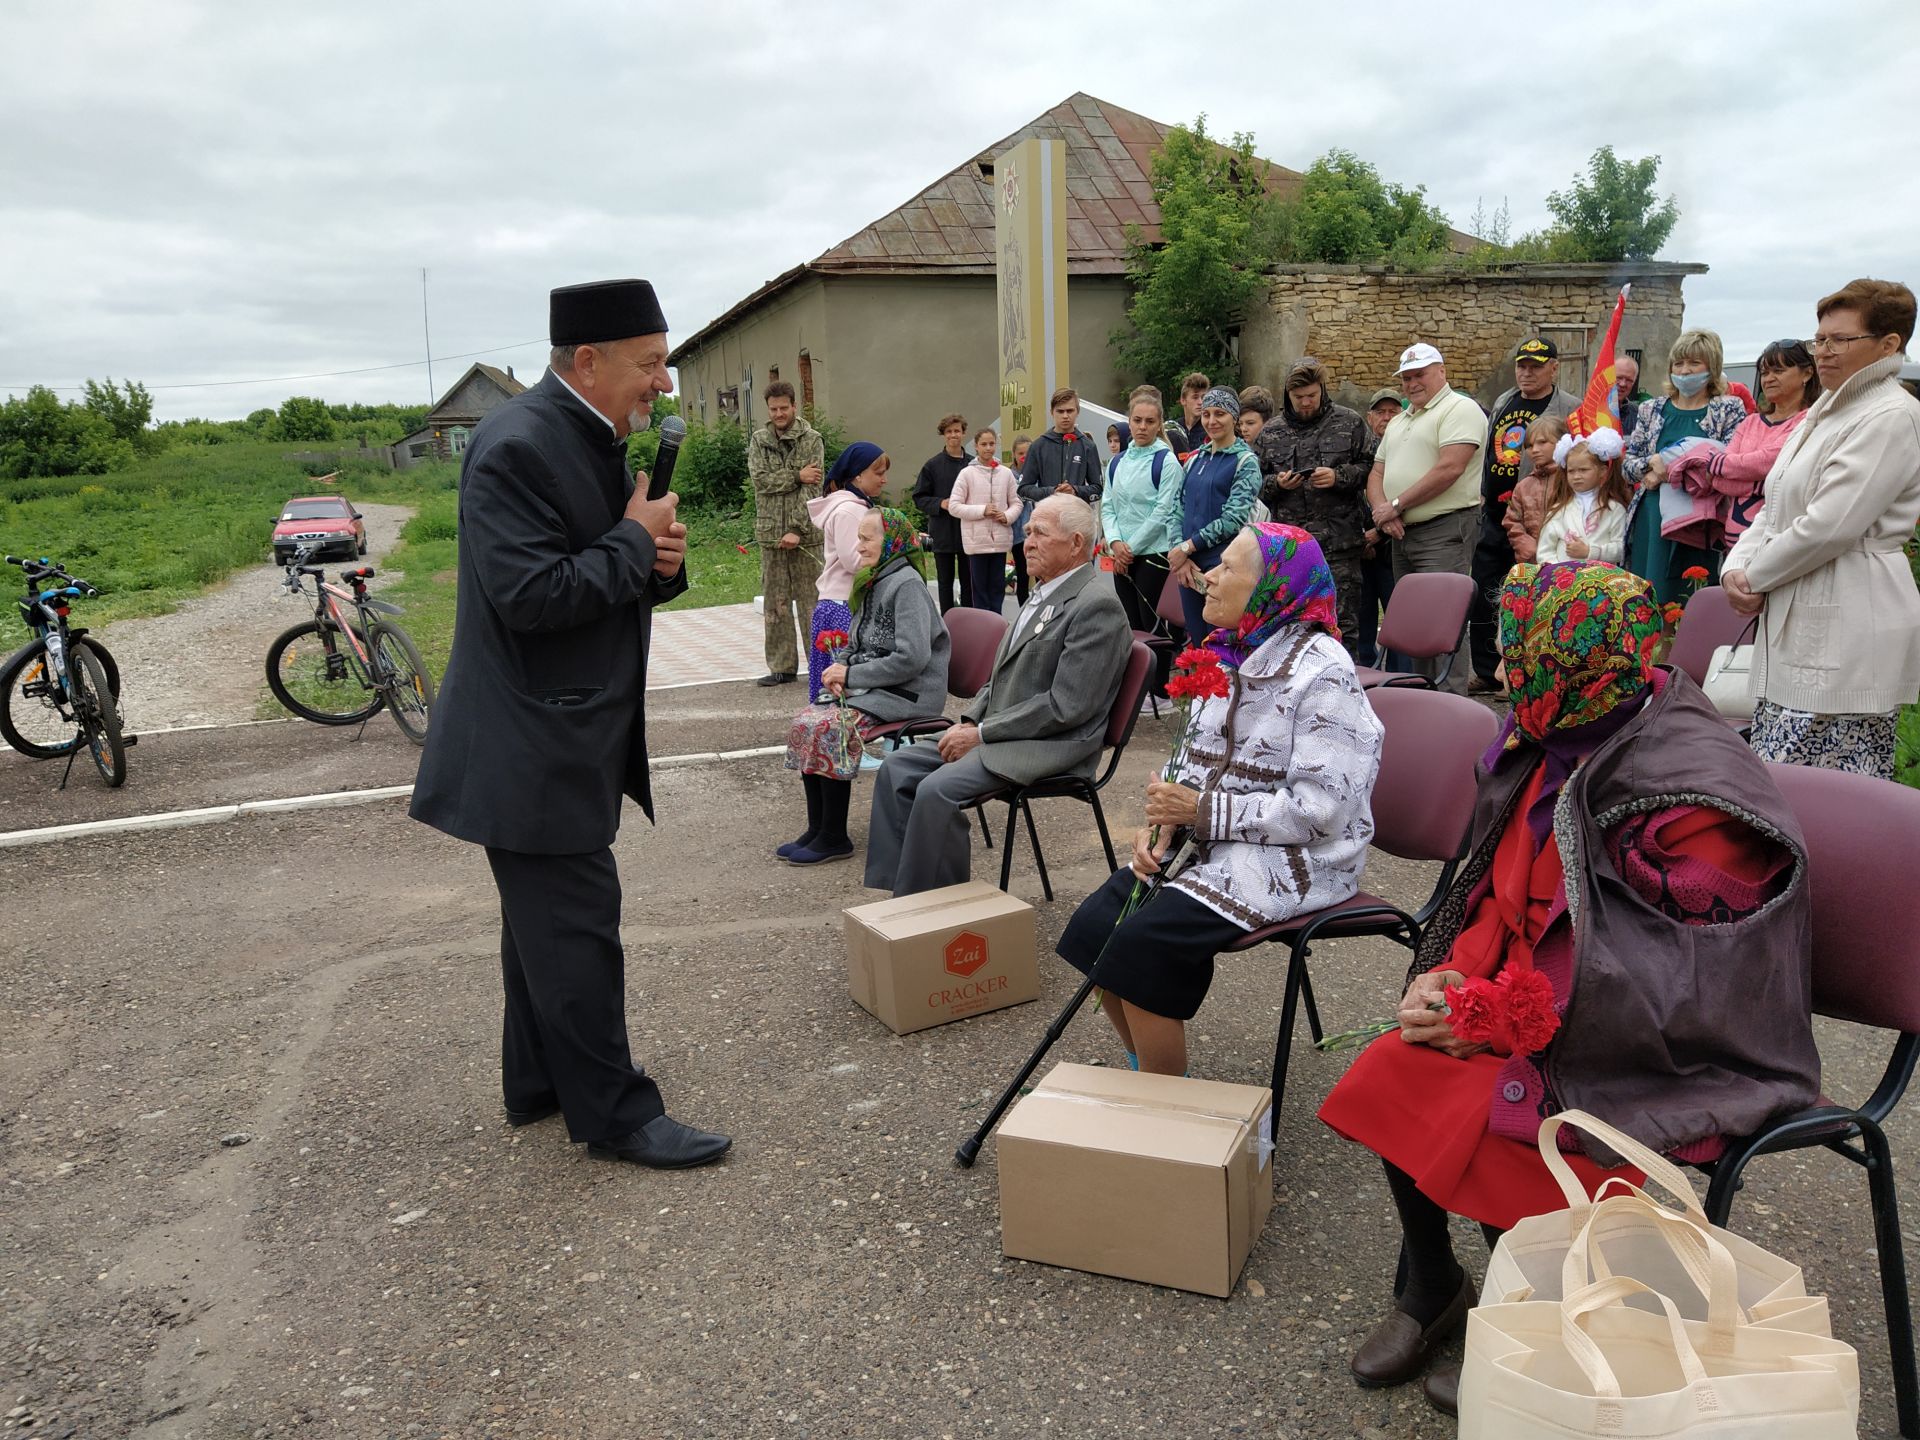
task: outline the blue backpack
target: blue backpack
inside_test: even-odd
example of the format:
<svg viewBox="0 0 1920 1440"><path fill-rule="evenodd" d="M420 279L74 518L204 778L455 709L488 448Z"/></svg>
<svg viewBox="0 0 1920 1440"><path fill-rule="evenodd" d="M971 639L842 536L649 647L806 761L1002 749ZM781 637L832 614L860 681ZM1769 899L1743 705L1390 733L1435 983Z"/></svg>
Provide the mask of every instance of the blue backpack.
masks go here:
<svg viewBox="0 0 1920 1440"><path fill-rule="evenodd" d="M1170 452L1163 448L1153 452L1151 463L1151 482L1156 492L1160 485L1162 472L1165 459ZM1122 455L1115 455L1110 461L1107 479L1110 485L1116 477L1118 463Z"/></svg>

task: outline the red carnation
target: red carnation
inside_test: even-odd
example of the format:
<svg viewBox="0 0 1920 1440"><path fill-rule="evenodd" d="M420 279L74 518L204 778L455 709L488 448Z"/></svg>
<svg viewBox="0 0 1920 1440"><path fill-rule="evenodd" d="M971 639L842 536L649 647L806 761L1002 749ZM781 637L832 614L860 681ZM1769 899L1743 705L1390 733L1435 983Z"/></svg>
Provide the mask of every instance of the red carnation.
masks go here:
<svg viewBox="0 0 1920 1440"><path fill-rule="evenodd" d="M1561 1024L1551 983L1539 970L1508 967L1502 970L1495 987L1505 1004L1508 1053L1525 1056L1537 1054L1544 1049Z"/></svg>
<svg viewBox="0 0 1920 1440"><path fill-rule="evenodd" d="M827 630L819 633L815 640L815 649L824 654L831 654L836 650L847 645L850 638L847 632L838 630Z"/></svg>
<svg viewBox="0 0 1920 1440"><path fill-rule="evenodd" d="M1515 492L1510 489L1498 495L1497 498L1498 503L1507 503L1511 501Z"/></svg>
<svg viewBox="0 0 1920 1440"><path fill-rule="evenodd" d="M1457 1037L1470 1043L1488 1044L1495 1039L1500 1027L1501 1007L1498 994L1492 982L1476 977L1460 985L1447 987L1445 993L1450 1026Z"/></svg>
<svg viewBox="0 0 1920 1440"><path fill-rule="evenodd" d="M1063 440L1068 443L1076 443L1079 437L1077 433L1071 429L1063 433Z"/></svg>
<svg viewBox="0 0 1920 1440"><path fill-rule="evenodd" d="M1696 565L1686 568L1682 573L1682 578L1689 581L1704 582L1709 579L1709 572L1705 567Z"/></svg>

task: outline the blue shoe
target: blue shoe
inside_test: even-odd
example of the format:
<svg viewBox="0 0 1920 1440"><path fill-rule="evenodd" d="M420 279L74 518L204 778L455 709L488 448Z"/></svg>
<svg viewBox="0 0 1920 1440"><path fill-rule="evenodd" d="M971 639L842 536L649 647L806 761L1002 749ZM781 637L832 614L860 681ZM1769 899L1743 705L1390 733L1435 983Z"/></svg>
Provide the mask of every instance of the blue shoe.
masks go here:
<svg viewBox="0 0 1920 1440"><path fill-rule="evenodd" d="M868 751L863 753L859 768L864 771L869 770L880 770L884 762L884 756L872 751Z"/></svg>
<svg viewBox="0 0 1920 1440"><path fill-rule="evenodd" d="M814 832L809 831L794 841L781 844L776 850L776 856L783 860L788 859L793 851L808 847L814 838Z"/></svg>
<svg viewBox="0 0 1920 1440"><path fill-rule="evenodd" d="M812 865L850 858L856 851L850 840L836 845L816 842L813 847L794 847L785 856L788 863L801 866Z"/></svg>

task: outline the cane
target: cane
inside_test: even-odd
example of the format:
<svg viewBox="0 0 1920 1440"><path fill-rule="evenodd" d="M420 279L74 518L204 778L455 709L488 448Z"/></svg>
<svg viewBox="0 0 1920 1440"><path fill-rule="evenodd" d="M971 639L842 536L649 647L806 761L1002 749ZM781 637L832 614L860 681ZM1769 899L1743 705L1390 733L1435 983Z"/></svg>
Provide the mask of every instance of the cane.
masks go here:
<svg viewBox="0 0 1920 1440"><path fill-rule="evenodd" d="M969 1168L974 1164L986 1138L1014 1100L1099 982L1100 971L1111 945L1111 934L1080 987L1048 1027L1040 1043L973 1133L954 1153L959 1166ZM1137 910L1151 901L1168 880L1173 861L1190 834L1184 827L1175 831L1168 852L1168 862L1150 881L1148 891Z"/></svg>

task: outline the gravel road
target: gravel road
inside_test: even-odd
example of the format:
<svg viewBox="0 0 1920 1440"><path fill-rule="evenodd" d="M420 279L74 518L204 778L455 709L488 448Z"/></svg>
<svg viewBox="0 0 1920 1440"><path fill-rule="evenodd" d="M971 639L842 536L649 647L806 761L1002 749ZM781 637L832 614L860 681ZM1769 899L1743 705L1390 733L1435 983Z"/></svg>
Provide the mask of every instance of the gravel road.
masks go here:
<svg viewBox="0 0 1920 1440"><path fill-rule="evenodd" d="M855 864L795 871L765 853L800 824L800 786L771 756L660 773L657 829L629 808L620 838L630 1030L675 1113L737 1136L724 1165L677 1176L587 1163L556 1122L513 1131L500 1119L498 909L482 855L408 820L397 802L0 852L0 889L35 898L9 914L8 1006L0 1031L0 1435L216 1440L290 1436L891 1440L1024 1436L1274 1440L1444 1440L1455 1432L1410 1388L1366 1393L1347 1377L1347 1355L1386 1305L1396 1237L1378 1165L1313 1119L1347 1057L1296 1052L1275 1163L1276 1205L1232 1298L1223 1301L1002 1258L995 1145L967 1172L948 1157L1078 979L1050 951L1068 913L1104 871L1084 811L1059 801L1038 808L1059 902L1038 904L1040 1002L895 1038L848 999L840 908L867 899ZM1886 1350L1863 1179L1835 1156L1765 1158L1733 1213L1737 1229L1807 1265L1809 1286L1832 1295L1835 1332L1861 1348L1864 1437L1893 1433ZM346 764L375 784L405 778L411 756L388 721L363 737L300 725L158 738L135 773L143 809L257 793L277 775L328 789ZM1192 1039L1200 1074L1263 1084L1279 1001L1281 957L1262 953L1224 961ZM661 752L746 746L781 734L792 696L743 684L670 692L648 703ZM1342 941L1315 948L1315 989L1330 1025L1359 1024L1396 998L1407 958L1386 942ZM1830 1094L1862 1096L1886 1059L1883 1036L1822 1021L1819 1032ZM1169 729L1146 719L1107 796L1116 831L1138 821L1137 795ZM49 766L0 763L0 808L55 805ZM1054 1058L1114 1063L1118 1050L1101 1016L1083 1013ZM1405 900L1425 894L1431 870L1374 853L1367 885ZM1908 1215L1919 1130L1911 1103L1890 1119ZM127 793L79 786L62 802L111 808ZM1038 883L1023 843L1012 888L1038 903ZM1461 1258L1485 1263L1476 1229L1458 1225ZM871 784L863 779L852 817L862 839Z"/></svg>
<svg viewBox="0 0 1920 1440"><path fill-rule="evenodd" d="M254 719L264 683L264 655L275 635L311 614L281 588L282 570L266 563L239 573L224 585L166 615L115 622L98 632L117 660L122 674L123 723L129 732ZM370 543L366 563L375 565L398 541L401 526L413 512L410 506L362 503ZM398 575L376 578L375 590Z"/></svg>

